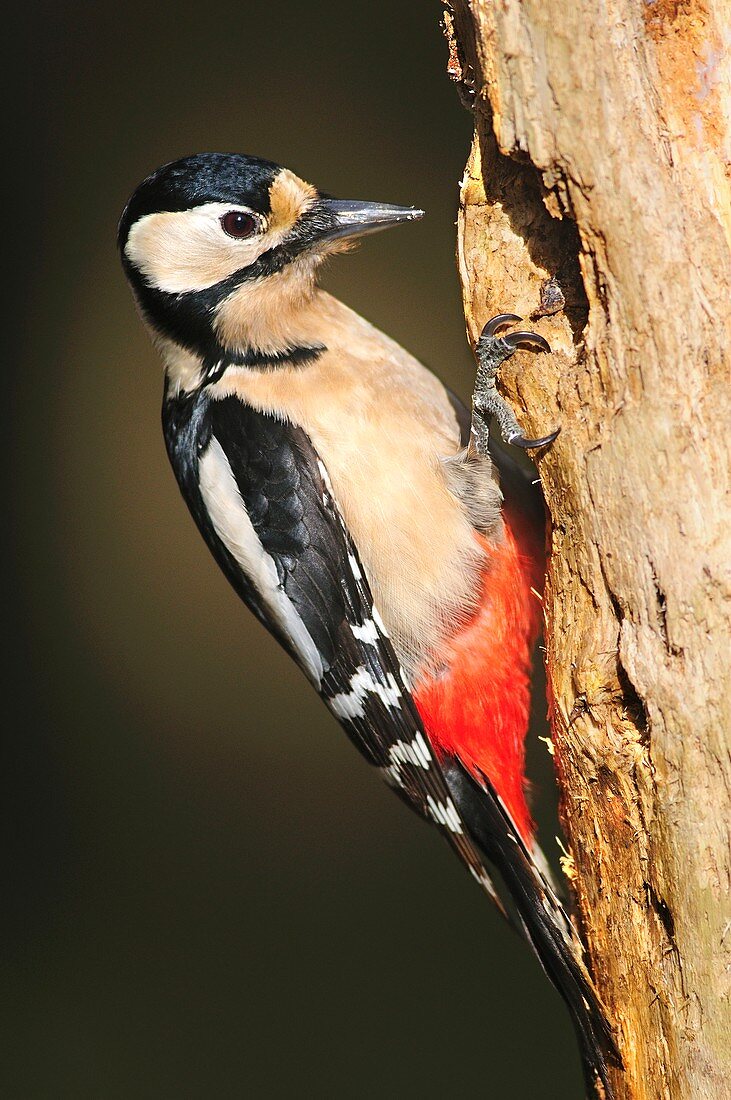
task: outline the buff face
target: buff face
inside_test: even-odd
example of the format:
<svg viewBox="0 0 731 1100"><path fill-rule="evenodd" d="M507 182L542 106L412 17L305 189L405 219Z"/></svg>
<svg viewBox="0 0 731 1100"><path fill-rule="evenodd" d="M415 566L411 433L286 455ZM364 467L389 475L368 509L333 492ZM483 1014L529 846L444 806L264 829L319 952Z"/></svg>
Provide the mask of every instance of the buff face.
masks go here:
<svg viewBox="0 0 731 1100"><path fill-rule="evenodd" d="M142 215L130 228L124 250L125 257L150 286L167 293L178 294L207 290L230 277L251 267L261 256L282 246L317 200L316 190L288 170L281 169L257 203L258 209L246 202L212 201L181 211L161 211Z"/></svg>
<svg viewBox="0 0 731 1100"><path fill-rule="evenodd" d="M258 158L225 154L200 154L165 166L143 181L130 200L120 222L119 241L124 267L144 317L158 336L209 362L217 362L230 351L241 352L242 318L250 318L248 346L273 348L277 331L289 341L291 327L285 318L311 293L318 264L327 253L344 249L352 238L421 216L421 211L369 202L333 200L287 169ZM267 332L263 343L249 338ZM234 329L239 330L239 338L230 339Z"/></svg>

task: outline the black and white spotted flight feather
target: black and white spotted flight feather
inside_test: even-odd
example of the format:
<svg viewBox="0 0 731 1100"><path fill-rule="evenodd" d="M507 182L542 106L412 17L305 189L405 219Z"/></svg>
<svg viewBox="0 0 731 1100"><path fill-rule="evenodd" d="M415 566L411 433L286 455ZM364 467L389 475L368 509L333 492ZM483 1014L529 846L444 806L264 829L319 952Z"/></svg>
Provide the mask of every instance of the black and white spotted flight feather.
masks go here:
<svg viewBox="0 0 731 1100"><path fill-rule="evenodd" d="M162 416L171 461L186 501L211 550L237 592L315 682L321 696L366 759L378 769L410 807L437 826L501 911L505 912L479 852L468 835L431 746L392 645L373 604L370 588L330 487L327 472L303 429L253 409L234 396L213 401L204 389L188 396L168 397ZM250 522L263 555L277 572L269 591L247 571L241 544L215 520L212 494L205 489L208 464L223 452L231 486L222 477L222 491L234 493L227 509L243 508L241 523ZM311 644L321 662L314 676Z"/></svg>
<svg viewBox="0 0 731 1100"><path fill-rule="evenodd" d="M402 799L425 819L435 823L479 883L511 923L486 869L486 860L500 870L524 931L546 971L567 1000L582 1041L588 1078L597 1072L609 1088L603 1052L614 1050L602 1010L574 949L571 926L547 878L526 846L488 778L470 775L457 758L436 759L392 645L380 620L357 553L333 495L326 470L303 429L250 407L234 396L214 400L205 387L189 395L167 396L163 412L163 425L170 458L185 499L211 551L236 591L302 668L365 758L380 770Z"/></svg>

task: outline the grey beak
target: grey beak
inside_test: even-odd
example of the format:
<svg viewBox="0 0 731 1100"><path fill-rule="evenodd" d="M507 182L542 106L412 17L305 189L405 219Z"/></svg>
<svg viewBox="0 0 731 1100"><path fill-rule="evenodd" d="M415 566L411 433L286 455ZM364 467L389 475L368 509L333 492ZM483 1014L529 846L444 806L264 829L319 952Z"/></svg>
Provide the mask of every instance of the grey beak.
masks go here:
<svg viewBox="0 0 731 1100"><path fill-rule="evenodd" d="M424 211L415 208L357 200L346 200L324 199L319 205L335 217L335 224L331 230L326 230L318 240L332 240L371 234L401 223L419 220L424 216Z"/></svg>

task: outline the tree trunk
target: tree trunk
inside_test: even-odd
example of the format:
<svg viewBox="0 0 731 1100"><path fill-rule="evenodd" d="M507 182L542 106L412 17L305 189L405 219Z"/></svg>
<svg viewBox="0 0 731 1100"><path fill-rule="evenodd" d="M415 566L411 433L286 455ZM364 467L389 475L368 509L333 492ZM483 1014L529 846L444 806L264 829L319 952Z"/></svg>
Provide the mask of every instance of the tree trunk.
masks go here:
<svg viewBox="0 0 731 1100"><path fill-rule="evenodd" d="M461 192L458 256L469 336L473 344L488 317L503 310L524 315L553 345L551 357L519 352L502 370L501 383L527 436L541 436L560 424L561 436L537 458L551 521L551 558L545 601L549 704L564 823L574 861L573 883L588 960L615 1029L625 1066L611 1071L618 1098L726 1098L731 1091L731 836L731 766L728 737L731 697L729 444L731 440L731 216L728 7L720 0L456 0L444 17L450 49L449 71L475 118L475 137Z"/></svg>

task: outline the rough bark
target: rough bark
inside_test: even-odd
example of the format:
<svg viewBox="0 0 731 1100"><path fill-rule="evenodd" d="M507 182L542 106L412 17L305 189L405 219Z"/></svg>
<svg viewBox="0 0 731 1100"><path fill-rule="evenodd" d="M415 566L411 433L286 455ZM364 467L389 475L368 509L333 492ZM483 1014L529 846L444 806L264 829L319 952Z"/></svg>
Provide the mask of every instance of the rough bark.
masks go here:
<svg viewBox="0 0 731 1100"><path fill-rule="evenodd" d="M616 1030L625 1066L612 1072L618 1098L722 1098L731 1090L731 903L731 763L729 749L731 630L729 447L731 436L731 213L728 6L721 0L522 0L456 0L446 13L450 73L475 116L475 137L461 192L458 256L469 336L473 344L486 318L502 310L522 314L553 344L551 357L518 352L502 371L502 384L528 437L563 426L558 441L537 459L551 521L551 557L545 603L549 704L564 824L573 857L577 910L590 964Z"/></svg>

